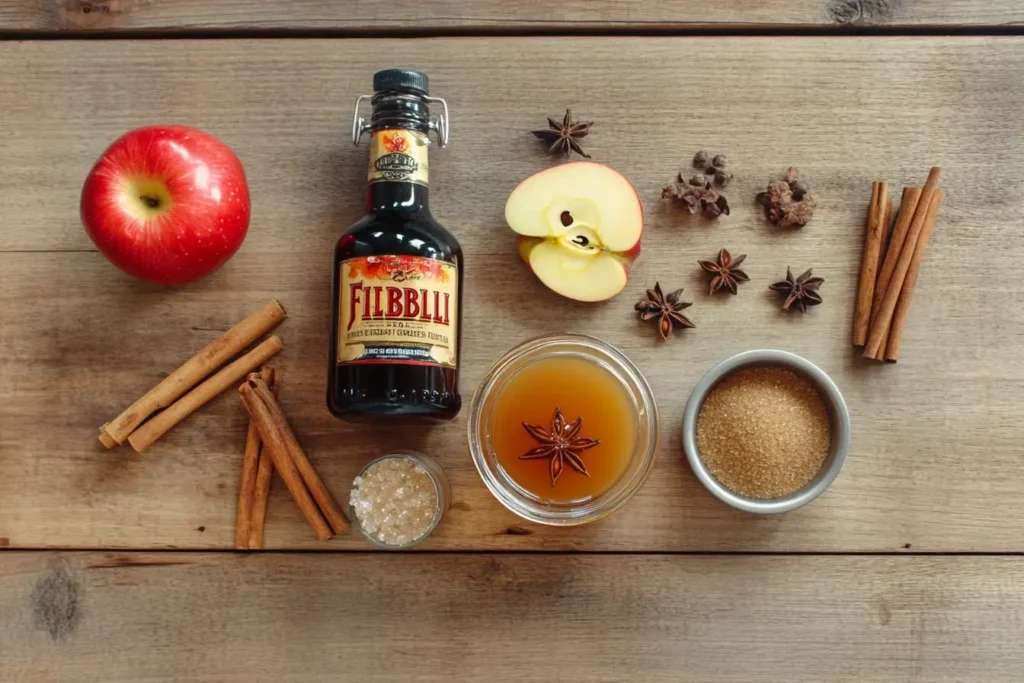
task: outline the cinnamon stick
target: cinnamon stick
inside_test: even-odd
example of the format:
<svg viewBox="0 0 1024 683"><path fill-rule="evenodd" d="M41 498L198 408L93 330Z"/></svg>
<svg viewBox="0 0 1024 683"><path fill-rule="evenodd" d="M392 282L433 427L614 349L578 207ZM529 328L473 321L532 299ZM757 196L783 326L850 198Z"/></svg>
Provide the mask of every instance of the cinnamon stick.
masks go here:
<svg viewBox="0 0 1024 683"><path fill-rule="evenodd" d="M262 549L267 507L274 468L272 459L266 449L260 449L252 506L251 518L249 522L249 533L245 543L248 549ZM275 370L268 384L273 394L277 397L277 388L280 382L280 370Z"/></svg>
<svg viewBox="0 0 1024 683"><path fill-rule="evenodd" d="M879 272L886 254L891 235L893 208L894 205L892 197L888 197L886 203L885 211L882 224L881 233L881 241L879 253ZM877 294L877 279L875 290Z"/></svg>
<svg viewBox="0 0 1024 683"><path fill-rule="evenodd" d="M289 454L282 434L272 415L272 409L257 395L250 382L246 381L239 389L243 404L251 419L256 425L266 452L270 454L276 468L304 517L313 529L318 539L323 541L330 539L334 533L317 506Z"/></svg>
<svg viewBox="0 0 1024 683"><path fill-rule="evenodd" d="M246 544L248 549L254 550L263 549L263 539L266 520L266 515L274 468L272 459L264 448L260 453L256 478L251 520L249 526L249 533Z"/></svg>
<svg viewBox="0 0 1024 683"><path fill-rule="evenodd" d="M876 319L890 281L894 272L911 223L921 197L922 188L912 187L904 188L897 220L880 270L871 315L871 319Z"/></svg>
<svg viewBox="0 0 1024 683"><path fill-rule="evenodd" d="M871 307L876 283L884 219L888 197L888 184L883 181L875 181L873 185L873 190L869 213L855 308L855 315L853 327L853 346L862 346L866 343L870 321Z"/></svg>
<svg viewBox="0 0 1024 683"><path fill-rule="evenodd" d="M155 412L170 405L212 372L281 322L286 315L284 309L278 301L272 300L241 321L205 347L154 387L123 412L101 428L100 442L108 448L124 442L133 431Z"/></svg>
<svg viewBox="0 0 1024 683"><path fill-rule="evenodd" d="M879 359L883 354L896 306L919 238L941 177L941 168L933 167L924 186L897 263L885 292L879 311L877 320L873 321L864 353L865 357Z"/></svg>
<svg viewBox="0 0 1024 683"><path fill-rule="evenodd" d="M107 425L100 428L99 439L100 442L105 448L110 449L118 445L117 441L112 438L105 430Z"/></svg>
<svg viewBox="0 0 1024 683"><path fill-rule="evenodd" d="M243 454L239 488L239 497L237 509L235 549L244 549L248 548L256 493L256 482L261 446L259 433L254 423L250 420ZM258 375L268 384L273 385L274 371L272 367L264 367Z"/></svg>
<svg viewBox="0 0 1024 683"><path fill-rule="evenodd" d="M241 550L247 549L248 539L251 531L250 526L252 515L253 500L255 493L255 482L261 443L255 424L250 419L243 453L241 477L239 487L239 496L236 517L236 525L235 548Z"/></svg>
<svg viewBox="0 0 1024 683"><path fill-rule="evenodd" d="M241 381L246 375L262 365L282 349L282 340L276 336L271 336L259 345L221 370L144 424L130 435L128 441L135 450L140 453L150 446L165 433L196 410L227 389Z"/></svg>
<svg viewBox="0 0 1024 683"><path fill-rule="evenodd" d="M912 297L927 247L944 194L941 190L935 192L932 200L920 235L917 241L907 274L900 292L892 321L885 354L885 361L896 362L898 358L902 335L907 318Z"/></svg>
<svg viewBox="0 0 1024 683"><path fill-rule="evenodd" d="M326 519L335 533L341 533L348 529L348 521L331 494L303 452L293 432L270 389L265 383L258 379L249 379L246 383L269 408L271 417L282 436L287 452Z"/></svg>

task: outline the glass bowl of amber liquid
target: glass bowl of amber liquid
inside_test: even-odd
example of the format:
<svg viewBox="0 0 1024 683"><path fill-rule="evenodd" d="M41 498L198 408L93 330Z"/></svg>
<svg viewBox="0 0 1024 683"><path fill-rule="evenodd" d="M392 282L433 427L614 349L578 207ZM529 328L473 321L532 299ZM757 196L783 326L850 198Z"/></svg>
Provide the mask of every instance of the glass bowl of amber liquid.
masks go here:
<svg viewBox="0 0 1024 683"><path fill-rule="evenodd" d="M627 502L638 491L652 470L658 445L659 417L652 390L635 365L618 349L598 339L584 335L557 334L531 339L507 353L485 374L472 399L469 420L469 442L473 461L488 490L507 508L528 521L559 526L581 525L603 518Z"/></svg>

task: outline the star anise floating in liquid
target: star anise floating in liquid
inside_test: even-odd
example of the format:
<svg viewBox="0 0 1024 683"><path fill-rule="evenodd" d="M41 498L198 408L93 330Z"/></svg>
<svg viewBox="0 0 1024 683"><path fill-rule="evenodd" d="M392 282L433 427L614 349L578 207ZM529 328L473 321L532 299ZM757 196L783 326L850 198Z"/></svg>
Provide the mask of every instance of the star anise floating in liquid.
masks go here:
<svg viewBox="0 0 1024 683"><path fill-rule="evenodd" d="M548 152L552 154L561 153L569 157L573 151L585 158L592 158L586 154L580 145L578 139L586 136L594 122L585 122L572 121L571 110L567 109L561 124L553 118L548 117L549 129L532 131L534 136L550 144Z"/></svg>
<svg viewBox="0 0 1024 683"><path fill-rule="evenodd" d="M692 328L696 326L681 312L692 305L692 303L679 301L684 289L679 289L665 295L660 287L660 283L656 283L653 289L647 289L647 298L641 300L635 305L635 309L640 315L641 320L648 321L657 318L659 332L663 340L667 340L674 328Z"/></svg>
<svg viewBox="0 0 1024 683"><path fill-rule="evenodd" d="M713 294L720 290L726 290L734 295L738 293L737 283L749 281L749 276L743 271L738 268L746 258L745 254L732 259L730 252L724 248L719 251L716 261L698 261L702 269L713 276L709 288L709 294Z"/></svg>
<svg viewBox="0 0 1024 683"><path fill-rule="evenodd" d="M552 487L556 484L567 464L579 473L589 477L589 473L580 457L581 453L598 445L600 441L579 436L583 421L581 416L567 425L560 409L556 408L553 416L550 430L523 422L523 428L541 444L518 457L522 460L548 458Z"/></svg>
<svg viewBox="0 0 1024 683"><path fill-rule="evenodd" d="M792 310L797 307L802 312L806 312L808 307L822 303L822 297L817 291L825 279L818 277L812 277L812 272L810 268L795 279L792 274L791 270L788 266L785 280L770 285L769 289L785 294L786 298L782 306L783 310Z"/></svg>

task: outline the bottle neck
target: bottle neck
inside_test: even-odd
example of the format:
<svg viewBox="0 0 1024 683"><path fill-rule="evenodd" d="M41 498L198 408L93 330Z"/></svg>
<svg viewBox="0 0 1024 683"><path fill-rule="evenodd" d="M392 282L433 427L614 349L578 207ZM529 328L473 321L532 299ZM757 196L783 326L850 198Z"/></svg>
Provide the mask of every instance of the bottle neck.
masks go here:
<svg viewBox="0 0 1024 683"><path fill-rule="evenodd" d="M429 210L428 201L429 110L423 98L417 94L388 92L376 94L373 99L372 129L368 173L368 211L385 211L410 213Z"/></svg>
<svg viewBox="0 0 1024 683"><path fill-rule="evenodd" d="M409 182L373 182L368 185L367 200L367 213L386 211L410 213L429 211L429 191L427 186Z"/></svg>

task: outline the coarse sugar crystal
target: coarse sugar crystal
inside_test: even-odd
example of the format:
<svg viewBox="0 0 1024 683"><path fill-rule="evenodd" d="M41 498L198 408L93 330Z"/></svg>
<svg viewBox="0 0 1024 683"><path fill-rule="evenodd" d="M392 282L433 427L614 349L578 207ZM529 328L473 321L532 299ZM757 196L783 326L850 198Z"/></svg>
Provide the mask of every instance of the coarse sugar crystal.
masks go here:
<svg viewBox="0 0 1024 683"><path fill-rule="evenodd" d="M397 456L384 458L372 464L359 476L355 478L350 495L350 503L358 522L365 533L384 544L398 546L409 544L423 538L431 529L438 514L438 492L430 475L423 466L406 457Z"/></svg>
<svg viewBox="0 0 1024 683"><path fill-rule="evenodd" d="M774 366L744 368L732 373L712 389L701 408L697 422L697 442L701 459L719 482L736 493L758 499L771 499L786 496L806 486L819 472L829 451L831 432L828 410L820 394L806 378L787 369Z"/></svg>

